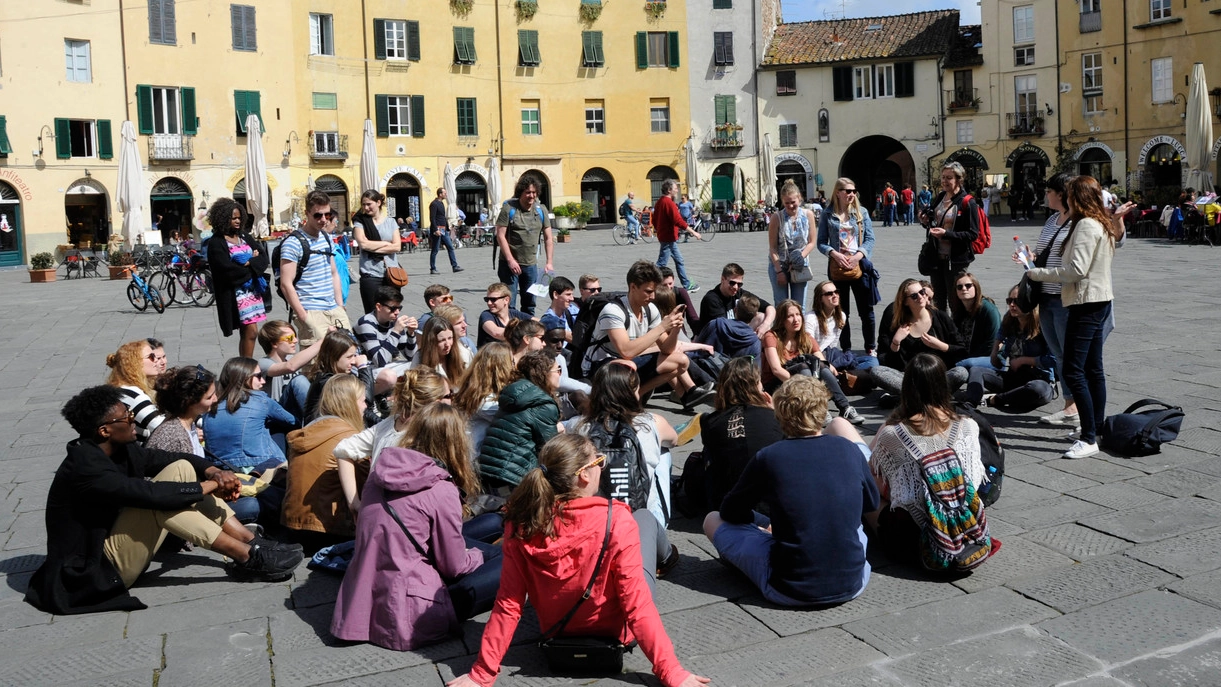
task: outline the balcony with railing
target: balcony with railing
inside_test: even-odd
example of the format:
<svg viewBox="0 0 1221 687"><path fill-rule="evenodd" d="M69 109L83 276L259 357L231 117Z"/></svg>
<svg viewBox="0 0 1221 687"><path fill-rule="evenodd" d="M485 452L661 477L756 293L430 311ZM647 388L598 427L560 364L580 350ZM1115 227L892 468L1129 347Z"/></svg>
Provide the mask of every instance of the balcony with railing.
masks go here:
<svg viewBox="0 0 1221 687"><path fill-rule="evenodd" d="M348 135L342 135L329 133L316 133L309 138L310 157L315 160L346 160L348 156Z"/></svg>
<svg viewBox="0 0 1221 687"><path fill-rule="evenodd" d="M945 99L947 103L947 109L949 113L954 113L966 111L977 111L981 103L977 88L959 88L945 91Z"/></svg>
<svg viewBox="0 0 1221 687"><path fill-rule="evenodd" d="M1016 138L1038 136L1043 136L1045 132L1046 110L1025 110L1006 114L1006 121L1009 137Z"/></svg>
<svg viewBox="0 0 1221 687"><path fill-rule="evenodd" d="M1082 33L1096 32L1101 31L1102 15L1100 11L1094 12L1084 12L1079 14L1079 32Z"/></svg>
<svg viewBox="0 0 1221 687"><path fill-rule="evenodd" d="M165 161L189 161L194 159L193 150L193 136L178 134L155 134L148 138L148 150L150 162Z"/></svg>
<svg viewBox="0 0 1221 687"><path fill-rule="evenodd" d="M709 146L714 149L732 149L741 148L743 144L742 126L737 124L720 124L715 126L713 130L709 132Z"/></svg>

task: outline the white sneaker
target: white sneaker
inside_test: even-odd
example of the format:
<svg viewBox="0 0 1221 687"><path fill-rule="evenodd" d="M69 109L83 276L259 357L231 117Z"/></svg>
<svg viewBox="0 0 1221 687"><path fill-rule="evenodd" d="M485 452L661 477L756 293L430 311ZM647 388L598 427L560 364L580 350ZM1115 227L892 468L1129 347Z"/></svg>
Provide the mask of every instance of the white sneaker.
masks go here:
<svg viewBox="0 0 1221 687"><path fill-rule="evenodd" d="M1039 418L1039 422L1046 424L1059 425L1065 425L1080 426L1079 413L1074 413L1068 414L1062 410Z"/></svg>
<svg viewBox="0 0 1221 687"><path fill-rule="evenodd" d="M1092 456L1099 452L1099 446L1095 443L1086 443L1078 439L1063 455L1064 458L1073 459L1084 458Z"/></svg>

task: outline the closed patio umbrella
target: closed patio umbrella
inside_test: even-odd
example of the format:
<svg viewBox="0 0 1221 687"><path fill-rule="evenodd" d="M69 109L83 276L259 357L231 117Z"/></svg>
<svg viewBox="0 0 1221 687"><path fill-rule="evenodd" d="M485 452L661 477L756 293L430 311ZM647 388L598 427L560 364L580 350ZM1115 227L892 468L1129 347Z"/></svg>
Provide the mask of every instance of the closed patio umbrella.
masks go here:
<svg viewBox="0 0 1221 687"><path fill-rule="evenodd" d="M499 210L502 200L502 189L499 166L497 160L493 157L490 162L488 168L488 189L487 189L490 207L489 212L490 218L494 219Z"/></svg>
<svg viewBox="0 0 1221 687"><path fill-rule="evenodd" d="M697 144L693 133L687 140L685 153L686 163L686 181L688 197L694 202L698 202L699 187L697 154L696 156Z"/></svg>
<svg viewBox="0 0 1221 687"><path fill-rule="evenodd" d="M765 133L763 137L762 154L763 171L762 169L763 199L768 206L775 206L777 200L776 177L775 172L774 155L769 133Z"/></svg>
<svg viewBox="0 0 1221 687"><path fill-rule="evenodd" d="M447 201L446 205L447 209L447 221L451 226L456 224L458 220L457 196L456 187L456 178L451 166L448 162L444 168L443 179L443 187L446 191Z"/></svg>
<svg viewBox="0 0 1221 687"><path fill-rule="evenodd" d="M1203 63L1197 61L1193 67L1186 111L1186 147L1188 170L1186 185L1197 190L1202 194L1210 192L1213 187L1212 175L1208 168L1212 153L1211 148L1213 140L1212 114L1209 107L1208 90Z"/></svg>
<svg viewBox="0 0 1221 687"><path fill-rule="evenodd" d="M734 196L734 200L738 202L744 202L744 173L739 167L735 165L734 170L734 179L733 184Z"/></svg>
<svg viewBox="0 0 1221 687"><path fill-rule="evenodd" d="M137 142L136 130L132 121L124 121L121 128L120 152L116 193L119 209L123 213L122 234L125 246L130 249L134 246L136 234L144 230L142 212L146 195L145 187Z"/></svg>
<svg viewBox="0 0 1221 687"><path fill-rule="evenodd" d="M374 125L371 120L366 119L364 125L360 172L361 192L372 190L379 190L378 160L376 146L376 139Z"/></svg>
<svg viewBox="0 0 1221 687"><path fill-rule="evenodd" d="M250 114L247 119L247 152L245 168L246 207L254 222L252 232L255 237L264 237L269 235L267 216L269 204L266 164L261 138L262 132L258 115Z"/></svg>

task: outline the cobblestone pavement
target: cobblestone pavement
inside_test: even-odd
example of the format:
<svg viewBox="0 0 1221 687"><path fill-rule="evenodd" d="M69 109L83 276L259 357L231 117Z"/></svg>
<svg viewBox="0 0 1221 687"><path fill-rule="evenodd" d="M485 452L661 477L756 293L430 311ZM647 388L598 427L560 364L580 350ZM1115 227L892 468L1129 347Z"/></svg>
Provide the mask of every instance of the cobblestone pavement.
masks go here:
<svg viewBox="0 0 1221 687"><path fill-rule="evenodd" d="M1221 338L1217 334L1221 299L1216 261L1221 250L1131 239L1115 261L1118 327L1107 346L1110 413L1148 395L1182 404L1188 416L1178 441L1153 457L1126 459L1104 455L1079 461L1061 460L1065 431L1036 424L1034 416L992 416L1007 450L1009 472L1001 500L988 512L994 533L1005 542L1000 553L972 575L953 582L937 581L873 554L874 576L861 598L828 610L784 610L765 603L745 580L718 563L694 521L678 519L672 525L682 564L658 586L657 602L683 665L724 685L1079 685L1221 685L1221 533ZM227 580L218 557L206 551L163 556L140 580L135 592L147 611L52 618L21 601L27 580L44 556L43 510L46 492L70 431L57 412L69 395L104 378L104 356L121 342L150 335L165 340L171 364L201 362L215 371L236 349L236 339L221 339L213 311L175 305L163 315L134 312L123 295L124 283L96 280L29 285L23 271L0 272L0 545L0 685L248 685L438 685L471 665L486 617L466 623L464 637L418 652L398 653L367 645L338 645L327 632L338 581L302 568L285 584L242 584ZM733 260L747 267L747 286L768 300L763 234L734 234L682 245L690 274L706 288L715 287L722 263ZM655 256L656 244L617 247L606 231L578 231L570 244L557 246L557 268L575 280L583 272L599 273L606 288L619 288L632 259ZM433 280L447 281L475 321L486 285L494 280L488 248L458 251L465 273L428 278L425 253L406 256L409 311L422 310L422 289ZM922 232L915 228L879 228L876 255L886 298L913 269ZM974 265L986 293L1000 301L1019 275L1007 256L1014 231L1033 244L1037 226L995 225L995 246ZM547 674L531 642L538 626L530 614L522 622L498 685L569 684ZM657 684L638 651L628 658L629 673L596 684ZM870 436L882 420L873 395L857 401ZM680 421L681 411L661 400L654 408ZM678 470L695 443L676 452Z"/></svg>

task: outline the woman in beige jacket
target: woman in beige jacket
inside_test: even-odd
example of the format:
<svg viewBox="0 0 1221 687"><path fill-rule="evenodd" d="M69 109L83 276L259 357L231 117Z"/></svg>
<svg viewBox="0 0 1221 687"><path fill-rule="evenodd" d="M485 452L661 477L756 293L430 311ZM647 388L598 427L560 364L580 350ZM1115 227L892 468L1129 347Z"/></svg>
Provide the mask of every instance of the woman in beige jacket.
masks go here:
<svg viewBox="0 0 1221 687"><path fill-rule="evenodd" d="M1103 345L1106 335L1105 325L1111 316L1113 298L1111 268L1116 240L1123 235L1122 221L1113 221L1131 208L1125 204L1114 217L1103 204L1102 189L1094 178L1082 175L1071 180L1067 187L1066 201L1072 226L1062 248L1061 266L1054 268L1033 268L1026 272L1033 281L1062 283L1061 299L1068 310L1064 349L1063 380L1076 402L1081 422L1080 435L1063 457L1084 458L1098 453L1097 430L1105 418L1106 387L1103 360Z"/></svg>

